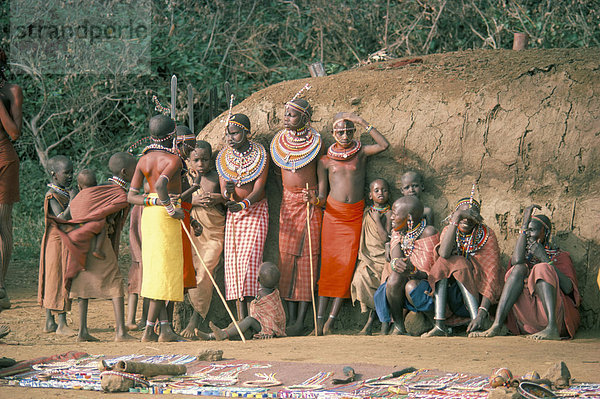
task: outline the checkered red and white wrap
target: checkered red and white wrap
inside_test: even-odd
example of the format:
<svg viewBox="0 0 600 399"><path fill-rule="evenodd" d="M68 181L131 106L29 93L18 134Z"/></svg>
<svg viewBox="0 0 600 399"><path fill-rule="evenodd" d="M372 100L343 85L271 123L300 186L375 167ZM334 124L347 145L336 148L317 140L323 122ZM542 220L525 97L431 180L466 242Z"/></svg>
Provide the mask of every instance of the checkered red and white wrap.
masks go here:
<svg viewBox="0 0 600 399"><path fill-rule="evenodd" d="M269 217L267 200L265 198L246 209L235 213L227 212L225 235L225 277L226 299L230 300L241 299L246 296L256 296L258 289L258 268L262 262L264 246L267 234ZM233 230L235 230L235 241L233 235Z"/></svg>

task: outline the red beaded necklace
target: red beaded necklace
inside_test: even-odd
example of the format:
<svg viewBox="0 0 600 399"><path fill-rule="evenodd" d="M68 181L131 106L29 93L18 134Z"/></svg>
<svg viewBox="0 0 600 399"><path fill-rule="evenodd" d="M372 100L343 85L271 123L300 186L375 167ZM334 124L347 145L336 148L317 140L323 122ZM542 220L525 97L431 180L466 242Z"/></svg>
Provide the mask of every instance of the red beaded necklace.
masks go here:
<svg viewBox="0 0 600 399"><path fill-rule="evenodd" d="M361 141L353 140L352 144L349 148L344 148L337 142L331 145L328 150L327 154L329 158L336 160L345 161L350 159L356 155L360 151L361 147Z"/></svg>

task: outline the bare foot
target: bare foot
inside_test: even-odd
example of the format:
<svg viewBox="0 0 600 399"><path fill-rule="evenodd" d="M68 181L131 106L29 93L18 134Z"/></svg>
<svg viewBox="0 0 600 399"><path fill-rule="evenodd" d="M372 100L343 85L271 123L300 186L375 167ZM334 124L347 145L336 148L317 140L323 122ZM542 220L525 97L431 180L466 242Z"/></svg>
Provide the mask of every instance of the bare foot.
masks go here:
<svg viewBox="0 0 600 399"><path fill-rule="evenodd" d="M321 316L317 318L317 325L316 327L318 336L323 336L323 331L325 322L323 320L325 319ZM312 335L314 334L314 330L311 334Z"/></svg>
<svg viewBox="0 0 600 399"><path fill-rule="evenodd" d="M94 251L93 250L92 255L98 259L103 260L105 259L105 255L102 252L98 251Z"/></svg>
<svg viewBox="0 0 600 399"><path fill-rule="evenodd" d="M122 333L123 334L117 333L115 336L115 337L114 341L117 342L132 341L137 340L136 338L130 335L126 332Z"/></svg>
<svg viewBox="0 0 600 399"><path fill-rule="evenodd" d="M209 334L204 332L197 329L195 329L195 336L200 339L205 341L214 340L215 340L214 334Z"/></svg>
<svg viewBox="0 0 600 399"><path fill-rule="evenodd" d="M389 335L408 335L406 331L406 329L404 325L400 325L396 323L393 323L393 327L391 333L390 331Z"/></svg>
<svg viewBox="0 0 600 399"><path fill-rule="evenodd" d="M177 334L169 328L161 328L161 333L160 333L158 338L158 342L184 342L189 341Z"/></svg>
<svg viewBox="0 0 600 399"><path fill-rule="evenodd" d="M141 339L141 342L157 342L158 340L158 336L155 332L153 326L147 326L144 330L144 332Z"/></svg>
<svg viewBox="0 0 600 399"><path fill-rule="evenodd" d="M335 318L329 317L324 326L323 329L322 335L328 335L333 334L333 329L335 321Z"/></svg>
<svg viewBox="0 0 600 399"><path fill-rule="evenodd" d="M10 300L6 294L5 292L4 295L5 296L0 297L0 311L3 310L11 308L11 304Z"/></svg>
<svg viewBox="0 0 600 399"><path fill-rule="evenodd" d="M492 325L490 328L484 331L478 332L472 332L467 335L471 338L476 337L487 337L504 336L508 334L508 331L504 325Z"/></svg>
<svg viewBox="0 0 600 399"><path fill-rule="evenodd" d="M138 321L137 326L137 330L143 330L145 328L146 324L146 320L145 319L141 319L143 320Z"/></svg>
<svg viewBox="0 0 600 399"><path fill-rule="evenodd" d="M197 337L196 331L198 331L197 329L192 327L193 326L188 325L187 327L180 332L180 335L185 338L192 339L198 338Z"/></svg>
<svg viewBox="0 0 600 399"><path fill-rule="evenodd" d="M420 336L424 338L433 337L437 337L442 336L446 337L450 335L450 332L436 325L430 331L425 333Z"/></svg>
<svg viewBox="0 0 600 399"><path fill-rule="evenodd" d="M526 336L528 338L534 340L560 340L560 335L557 328L553 327L546 327L545 329L536 333Z"/></svg>
<svg viewBox="0 0 600 399"><path fill-rule="evenodd" d="M300 323L296 323L289 325L286 329L286 335L289 336L301 336L304 330L304 326Z"/></svg>
<svg viewBox="0 0 600 399"><path fill-rule="evenodd" d="M388 322L382 322L380 331L380 335L387 335L389 331L390 327L390 323Z"/></svg>
<svg viewBox="0 0 600 399"><path fill-rule="evenodd" d="M63 336L67 336L71 337L76 335L77 334L75 330L72 329L65 324L61 325L58 325L56 330L56 334L59 335Z"/></svg>
<svg viewBox="0 0 600 399"><path fill-rule="evenodd" d="M125 327L128 331L138 331L140 328L138 324L134 323L127 323L126 322Z"/></svg>
<svg viewBox="0 0 600 399"><path fill-rule="evenodd" d="M93 336L88 333L82 333L80 332L77 337L76 341L79 342L99 342L99 339Z"/></svg>
<svg viewBox="0 0 600 399"><path fill-rule="evenodd" d="M369 336L372 335L372 323L367 322L363 328L358 334L359 335Z"/></svg>
<svg viewBox="0 0 600 399"><path fill-rule="evenodd" d="M209 326L213 333L215 340L219 341L224 340L228 338L226 331L218 328L218 327L211 322L209 322Z"/></svg>
<svg viewBox="0 0 600 399"><path fill-rule="evenodd" d="M43 330L44 333L52 333L57 331L57 329L58 325L56 324L55 320L51 319L47 320L45 326Z"/></svg>

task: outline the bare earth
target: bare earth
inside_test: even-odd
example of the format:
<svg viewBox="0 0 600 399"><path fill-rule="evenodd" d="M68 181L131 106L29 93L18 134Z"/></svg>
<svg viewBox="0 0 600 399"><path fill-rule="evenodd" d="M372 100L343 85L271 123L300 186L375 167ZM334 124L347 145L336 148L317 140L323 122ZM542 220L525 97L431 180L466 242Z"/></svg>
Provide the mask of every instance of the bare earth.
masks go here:
<svg viewBox="0 0 600 399"><path fill-rule="evenodd" d="M31 272L32 267L14 264L9 291L14 306L0 315L0 323L8 323L12 330L0 347L0 355L20 360L26 360L42 356L48 356L75 350L95 354L113 355L174 353L181 354L195 354L207 348L223 349L225 358L243 360L286 361L351 365L357 363L367 363L402 367L435 368L448 371L487 374L494 368L507 367L517 376L533 370L543 373L552 363L564 360L577 381L600 382L600 331L581 331L575 340L554 342L534 342L522 337L499 337L491 339L471 339L459 337L422 339L418 337L384 336L363 337L349 334L318 337L283 338L266 341L224 342L143 343L139 342L116 343L111 341L114 337L114 317L110 301L90 301L90 317L88 323L92 334L100 339L100 343L76 343L74 338L67 338L43 333L43 312L36 303L36 279ZM41 390L12 387L0 387L0 397L26 398L40 396ZM46 389L42 394L47 397L64 397L68 398L96 396L100 393L90 392ZM76 328L78 317L76 302L69 317L69 324ZM140 338L142 332L133 332L134 337ZM126 397L134 395L115 394L114 397Z"/></svg>

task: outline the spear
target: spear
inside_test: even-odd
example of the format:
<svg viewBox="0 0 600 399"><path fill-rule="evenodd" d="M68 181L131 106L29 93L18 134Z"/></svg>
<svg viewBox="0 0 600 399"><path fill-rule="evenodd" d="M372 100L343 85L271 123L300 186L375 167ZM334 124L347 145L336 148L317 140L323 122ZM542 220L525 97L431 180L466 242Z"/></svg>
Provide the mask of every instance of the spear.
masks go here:
<svg viewBox="0 0 600 399"><path fill-rule="evenodd" d="M187 99L188 105L188 126L191 132L194 133L194 90L192 85L191 83L187 85L188 101Z"/></svg>
<svg viewBox="0 0 600 399"><path fill-rule="evenodd" d="M313 267L312 250L312 245L310 223L310 202L307 202L306 212L307 226L308 235L309 253L310 270L311 290L311 300L313 309L315 332L315 336L318 336L317 329L317 316L315 304L314 285ZM308 193L309 187L308 182L306 184L306 189Z"/></svg>
<svg viewBox="0 0 600 399"><path fill-rule="evenodd" d="M171 118L174 122L176 119L176 113L175 115L176 109L177 85L177 79L176 75L173 75L171 79L171 106L170 110Z"/></svg>

